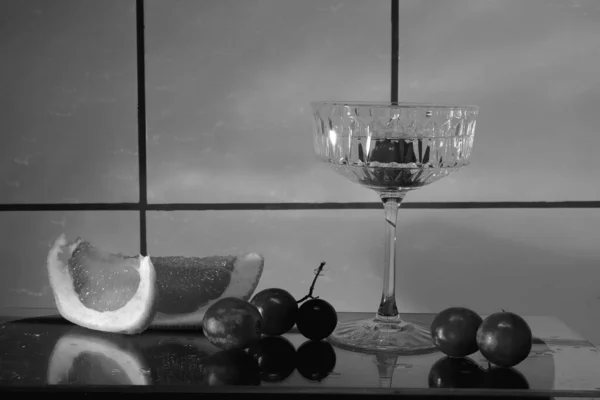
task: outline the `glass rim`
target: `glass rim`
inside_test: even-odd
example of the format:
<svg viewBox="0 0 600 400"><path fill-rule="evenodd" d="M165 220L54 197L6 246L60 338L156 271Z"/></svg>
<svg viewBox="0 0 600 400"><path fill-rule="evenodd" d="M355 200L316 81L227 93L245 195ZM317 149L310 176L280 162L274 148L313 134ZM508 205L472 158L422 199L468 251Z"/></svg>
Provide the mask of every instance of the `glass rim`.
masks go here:
<svg viewBox="0 0 600 400"><path fill-rule="evenodd" d="M339 101L321 100L319 101L311 101L310 103L313 107L317 106L319 107L324 105L341 106L361 107L380 108L411 108L420 109L424 108L433 109L445 109L449 110L454 109L465 109L473 111L478 111L480 107L476 105L462 104L439 103L435 102L407 102L401 101L395 102L373 101Z"/></svg>

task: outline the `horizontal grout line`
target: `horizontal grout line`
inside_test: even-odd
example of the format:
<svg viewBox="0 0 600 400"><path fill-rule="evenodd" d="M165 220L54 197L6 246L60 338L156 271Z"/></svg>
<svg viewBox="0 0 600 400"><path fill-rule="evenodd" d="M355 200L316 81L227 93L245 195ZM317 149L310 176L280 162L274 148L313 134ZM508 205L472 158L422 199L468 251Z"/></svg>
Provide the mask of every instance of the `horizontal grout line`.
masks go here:
<svg viewBox="0 0 600 400"><path fill-rule="evenodd" d="M310 202L302 203L161 203L150 204L130 203L55 203L33 204L0 204L0 212L17 211L137 211L141 210L150 211L207 211L276 210L319 210L352 209L382 209L382 204L378 202L328 202L324 203ZM407 202L402 205L402 209L520 209L543 208L600 208L600 201L579 201L545 202Z"/></svg>
<svg viewBox="0 0 600 400"><path fill-rule="evenodd" d="M123 210L136 211L141 209L140 204L136 203L27 203L23 204L0 204L0 211L106 211L121 211Z"/></svg>
<svg viewBox="0 0 600 400"><path fill-rule="evenodd" d="M234 203L192 204L148 204L148 210L153 211L214 210L310 210L333 209L383 209L382 202L327 202L325 203ZM600 201L589 201L585 202L407 202L401 205L403 209L446 209L489 208L600 208Z"/></svg>

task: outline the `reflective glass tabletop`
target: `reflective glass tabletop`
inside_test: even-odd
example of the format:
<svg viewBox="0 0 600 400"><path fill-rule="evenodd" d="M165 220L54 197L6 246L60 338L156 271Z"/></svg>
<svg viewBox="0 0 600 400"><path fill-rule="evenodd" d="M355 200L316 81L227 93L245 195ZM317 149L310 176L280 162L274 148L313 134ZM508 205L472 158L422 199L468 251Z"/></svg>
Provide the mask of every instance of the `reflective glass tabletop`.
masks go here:
<svg viewBox="0 0 600 400"><path fill-rule="evenodd" d="M325 342L311 343L296 331L284 335L284 339L271 340L260 355L262 368L236 356L223 355L197 331L148 330L141 335L129 336L91 331L74 325L58 317L55 310L0 309L0 358L0 390L71 390L112 388L116 391L195 392L278 393L399 394L419 396L440 395L481 395L572 397L600 397L600 354L597 348L554 317L532 316L526 318L534 334L534 345L529 357L513 369L494 376L487 374L488 364L479 352L469 358L480 367L481 372L467 381L445 361L441 352L411 356L396 356L363 354L336 348ZM403 314L407 320L429 324L434 314ZM340 321L370 317L363 313L340 313ZM259 359L255 353L251 360Z"/></svg>

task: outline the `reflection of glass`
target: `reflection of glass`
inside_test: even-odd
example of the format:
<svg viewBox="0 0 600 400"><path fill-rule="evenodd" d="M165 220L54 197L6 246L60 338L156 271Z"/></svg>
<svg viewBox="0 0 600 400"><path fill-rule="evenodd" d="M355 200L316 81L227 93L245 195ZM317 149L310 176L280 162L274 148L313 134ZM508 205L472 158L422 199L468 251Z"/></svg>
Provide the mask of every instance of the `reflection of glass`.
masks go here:
<svg viewBox="0 0 600 400"><path fill-rule="evenodd" d="M340 322L330 339L336 345L353 350L371 352L417 353L429 350L433 347L427 327L401 320L397 309L395 297L395 251L397 211L407 192L419 188L442 178L468 164L472 148L478 107L474 106L459 106L406 103L313 102L314 130L314 147L319 160L330 165L339 174L378 193L384 205L386 226L384 284L381 302L375 317L367 320Z"/></svg>
<svg viewBox="0 0 600 400"><path fill-rule="evenodd" d="M379 377L379 388L390 388L392 387L394 371L398 368L412 368L412 364L398 363L398 354L388 354L380 353L374 356L374 361L377 366L378 373Z"/></svg>

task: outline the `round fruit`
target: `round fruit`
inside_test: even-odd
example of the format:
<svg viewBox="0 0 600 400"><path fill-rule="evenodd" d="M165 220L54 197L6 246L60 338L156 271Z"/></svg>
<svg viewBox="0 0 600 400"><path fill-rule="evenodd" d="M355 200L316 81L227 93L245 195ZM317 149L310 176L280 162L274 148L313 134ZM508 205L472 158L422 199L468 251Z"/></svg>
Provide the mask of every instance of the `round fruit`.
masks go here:
<svg viewBox="0 0 600 400"><path fill-rule="evenodd" d="M210 343L222 349L244 349L254 344L260 339L262 330L262 318L257 308L248 302L236 297L227 297L219 300L211 305L205 312L202 324L204 334Z"/></svg>
<svg viewBox="0 0 600 400"><path fill-rule="evenodd" d="M158 288L158 296L156 309L157 313L150 327L196 328L201 326L204 314L210 305L221 298L230 297L237 297L248 301L257 286L263 270L264 258L255 252L238 256L180 257L181 256L151 257L156 272Z"/></svg>
<svg viewBox="0 0 600 400"><path fill-rule="evenodd" d="M428 381L430 388L478 388L483 384L484 376L484 372L475 362L468 358L463 358L443 357L434 363L429 372Z"/></svg>
<svg viewBox="0 0 600 400"><path fill-rule="evenodd" d="M485 372L484 387L494 389L529 389L529 383L523 374L513 368L496 367L492 367Z"/></svg>
<svg viewBox="0 0 600 400"><path fill-rule="evenodd" d="M454 357L464 357L474 353L478 350L476 338L477 330L482 322L482 318L478 314L471 310L463 307L450 307L437 314L432 323L430 329L430 333L434 344L440 351L449 356Z"/></svg>
<svg viewBox="0 0 600 400"><path fill-rule="evenodd" d="M502 367L511 367L516 365L526 359L530 352L532 347L532 333L530 328L526 321L521 317L511 312L498 312L489 316L483 321L478 330L476 338L479 349L481 353L487 360L496 365Z"/></svg>
<svg viewBox="0 0 600 400"><path fill-rule="evenodd" d="M296 322L296 318L298 311L298 306L294 297L288 292L282 289L274 288L270 288L261 291L254 296L250 302L258 308L263 318L263 333L267 335L272 335L274 336L283 334L287 332L293 327Z"/></svg>
<svg viewBox="0 0 600 400"><path fill-rule="evenodd" d="M296 351L292 343L288 340L280 336L266 336L261 338L257 345L250 349L250 354L254 356L257 361L259 366L261 379L266 382L281 382L290 376L296 368Z"/></svg>
<svg viewBox="0 0 600 400"><path fill-rule="evenodd" d="M332 373L337 361L335 350L327 341L315 341L309 340L302 344L297 351L297 363L296 367L299 373L305 378L312 381L321 381Z"/></svg>
<svg viewBox="0 0 600 400"><path fill-rule="evenodd" d="M47 383L51 385L62 384L91 385L150 385L149 376L143 372L150 369L144 362L142 355L138 352L133 351L125 346L119 346L119 341L125 341L123 336L101 338L101 335L69 333L59 339L55 346L48 363ZM112 371L121 371L117 375Z"/></svg>
<svg viewBox="0 0 600 400"><path fill-rule="evenodd" d="M260 385L259 367L255 359L244 351L235 349L233 350L227 350L216 353L207 358L204 363L204 383L210 386L231 385Z"/></svg>
<svg viewBox="0 0 600 400"><path fill-rule="evenodd" d="M67 242L66 236L62 233L48 253L47 264L50 284L58 311L62 317L73 323L92 330L130 334L141 333L149 326L155 314L156 296L156 275L154 267L149 257L127 257L106 252L96 248L91 243L78 239L71 243Z"/></svg>
<svg viewBox="0 0 600 400"><path fill-rule="evenodd" d="M313 298L303 303L299 308L297 318L296 324L299 332L310 340L320 340L326 338L334 331L337 324L337 314L333 306L326 301L318 298Z"/></svg>

